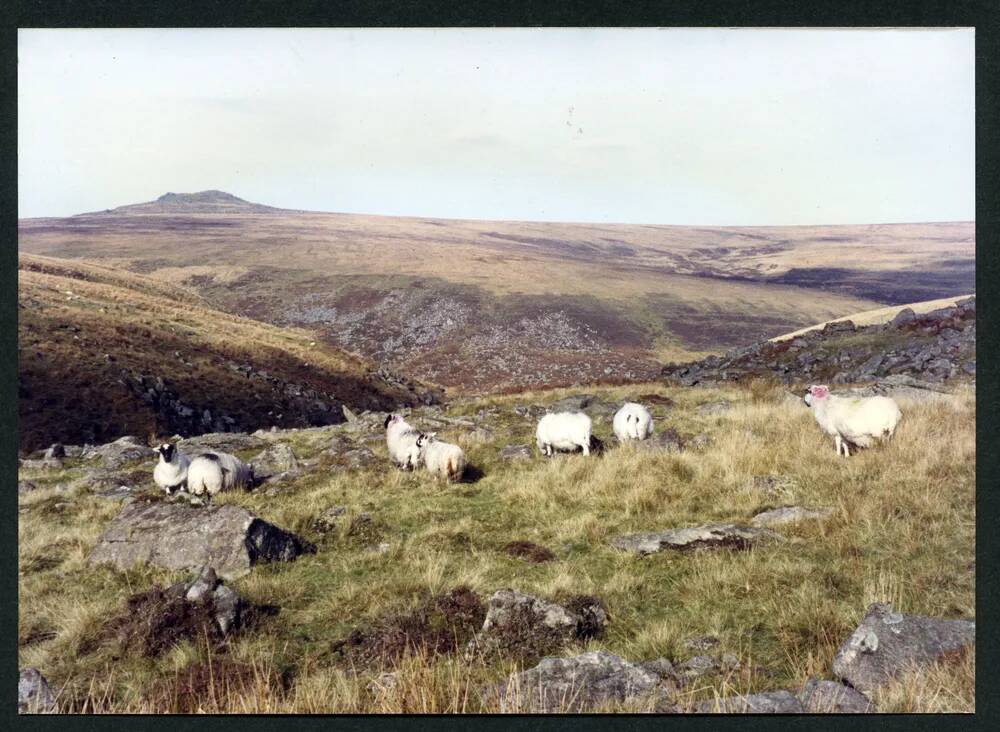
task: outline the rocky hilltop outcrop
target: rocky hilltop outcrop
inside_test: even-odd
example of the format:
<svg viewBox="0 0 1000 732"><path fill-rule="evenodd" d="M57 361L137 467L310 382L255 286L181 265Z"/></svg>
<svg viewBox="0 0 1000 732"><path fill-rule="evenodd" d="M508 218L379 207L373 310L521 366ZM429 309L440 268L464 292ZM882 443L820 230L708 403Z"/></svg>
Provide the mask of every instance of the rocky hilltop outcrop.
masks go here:
<svg viewBox="0 0 1000 732"><path fill-rule="evenodd" d="M765 379L790 384L810 382L836 384L875 382L887 378L907 377L931 384L957 379L976 379L976 307L974 295L951 306L918 315L911 308L904 308L889 323L858 327L850 320L832 322L822 328L783 341L765 341L689 364L669 364L662 369L662 377L683 386L706 385L720 382Z"/></svg>

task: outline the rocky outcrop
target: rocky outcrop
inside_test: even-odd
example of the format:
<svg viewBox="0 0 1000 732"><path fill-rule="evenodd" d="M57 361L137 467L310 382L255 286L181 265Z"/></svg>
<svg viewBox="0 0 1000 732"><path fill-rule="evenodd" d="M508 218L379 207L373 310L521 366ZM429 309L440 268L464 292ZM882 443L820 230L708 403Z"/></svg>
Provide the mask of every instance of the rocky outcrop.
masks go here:
<svg viewBox="0 0 1000 732"><path fill-rule="evenodd" d="M856 689L867 694L882 686L898 673L908 668L923 666L964 651L975 644L975 621L939 619L925 616L905 615L894 611L889 605L877 603L871 605L857 628L839 649L833 661L833 673Z"/></svg>
<svg viewBox="0 0 1000 732"><path fill-rule="evenodd" d="M655 532L639 533L620 536L611 541L611 545L618 549L644 555L655 553L665 550L687 551L720 548L747 549L758 542L781 540L780 535L766 529L736 524L707 524L701 526L672 529Z"/></svg>
<svg viewBox="0 0 1000 732"><path fill-rule="evenodd" d="M925 382L939 384L949 379L975 379L976 319L975 296L953 306L918 315L905 308L889 323L858 327L849 321L839 321L790 339L776 342L764 341L689 364L668 364L660 374L672 382L687 386L756 379L771 379L788 384L822 383L835 384L877 382L888 377L903 375Z"/></svg>
<svg viewBox="0 0 1000 732"><path fill-rule="evenodd" d="M508 681L486 690L484 696L488 699L496 699L502 712L538 713L578 712L609 704L617 704L647 699L661 690L662 678L648 669L605 651L593 651L569 658L545 658L536 667L512 676Z"/></svg>
<svg viewBox="0 0 1000 732"><path fill-rule="evenodd" d="M179 439L176 444L184 453L191 455L196 454L201 451L218 451L230 453L234 453L239 451L263 448L267 445L266 441L254 435L237 432L210 432L194 437Z"/></svg>
<svg viewBox="0 0 1000 732"><path fill-rule="evenodd" d="M139 561L171 569L188 569L212 566L223 578L230 579L245 575L255 563L270 561L292 561L301 554L316 551L312 545L296 536L256 517L245 509L231 505L198 508L174 503L133 501L126 505L98 541L89 558L91 564L111 564L124 571Z"/></svg>

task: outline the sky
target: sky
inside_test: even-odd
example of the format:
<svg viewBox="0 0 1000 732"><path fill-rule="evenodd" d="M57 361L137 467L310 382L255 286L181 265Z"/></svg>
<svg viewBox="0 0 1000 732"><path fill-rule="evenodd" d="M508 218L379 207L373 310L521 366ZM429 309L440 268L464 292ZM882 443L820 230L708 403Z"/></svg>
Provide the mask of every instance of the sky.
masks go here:
<svg viewBox="0 0 1000 732"><path fill-rule="evenodd" d="M783 225L974 220L974 30L547 29L333 30L317 29L50 29L18 31L19 217L62 216L155 199L164 193L218 189L267 205L310 210L451 218L710 225Z"/></svg>

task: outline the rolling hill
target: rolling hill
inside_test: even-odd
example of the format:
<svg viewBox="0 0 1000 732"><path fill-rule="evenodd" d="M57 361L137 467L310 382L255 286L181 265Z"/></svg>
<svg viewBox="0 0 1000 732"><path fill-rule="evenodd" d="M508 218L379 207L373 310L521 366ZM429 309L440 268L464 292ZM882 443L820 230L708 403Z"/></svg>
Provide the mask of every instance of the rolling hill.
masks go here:
<svg viewBox="0 0 1000 732"><path fill-rule="evenodd" d="M654 378L663 362L701 357L853 313L889 305L963 294L974 290L975 224L949 223L749 228L479 221L284 211L261 206L215 191L168 195L154 202L69 218L20 220L19 249L25 252L101 262L195 290L216 308L269 323L310 329L329 344L360 353L393 369L465 392L499 391L600 381L633 381Z"/></svg>
<svg viewBox="0 0 1000 732"><path fill-rule="evenodd" d="M20 447L29 450L60 442L104 441L128 434L147 436L255 429L275 425L290 427L343 423L342 404L356 410L383 409L430 401L434 394L419 385L377 371L365 360L331 348L299 329L281 329L215 310L198 295L176 285L98 265L21 254L18 261L18 338Z"/></svg>

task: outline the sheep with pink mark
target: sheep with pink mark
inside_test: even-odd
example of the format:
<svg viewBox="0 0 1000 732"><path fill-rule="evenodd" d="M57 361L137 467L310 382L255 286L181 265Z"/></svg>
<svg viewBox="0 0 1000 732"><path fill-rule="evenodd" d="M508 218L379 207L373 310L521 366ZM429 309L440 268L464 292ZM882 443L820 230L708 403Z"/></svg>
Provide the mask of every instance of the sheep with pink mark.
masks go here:
<svg viewBox="0 0 1000 732"><path fill-rule="evenodd" d="M875 441L886 441L891 438L901 417L899 406L893 399L883 396L861 397L849 397L832 395L826 385L811 385L803 399L811 410L819 426L828 434L833 436L838 455L850 456L850 447L861 448L871 447Z"/></svg>

